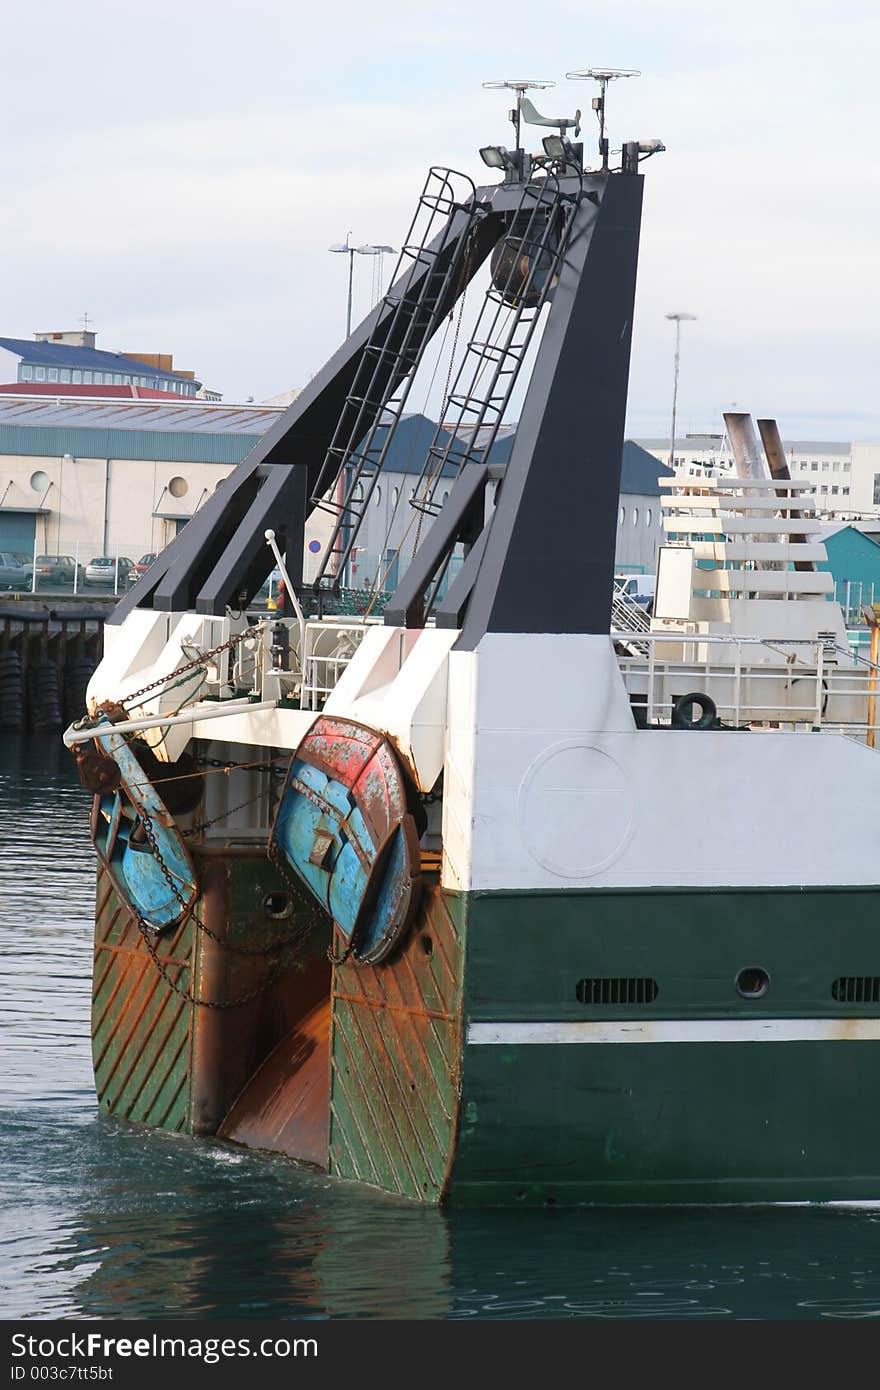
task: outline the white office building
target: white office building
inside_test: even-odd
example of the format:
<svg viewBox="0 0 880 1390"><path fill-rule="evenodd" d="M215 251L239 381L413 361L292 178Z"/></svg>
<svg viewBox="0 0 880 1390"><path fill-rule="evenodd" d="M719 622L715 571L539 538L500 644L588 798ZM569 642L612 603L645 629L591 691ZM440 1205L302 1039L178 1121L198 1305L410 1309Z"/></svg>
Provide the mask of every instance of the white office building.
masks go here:
<svg viewBox="0 0 880 1390"><path fill-rule="evenodd" d="M827 441L783 441L793 480L807 484L816 501L817 511L830 517L846 519L864 519L880 516L880 443ZM687 434L675 446L674 471L694 476L706 471L725 471L734 469L734 459L727 436L722 434ZM669 457L669 439L652 438L635 441L657 459L667 464Z"/></svg>

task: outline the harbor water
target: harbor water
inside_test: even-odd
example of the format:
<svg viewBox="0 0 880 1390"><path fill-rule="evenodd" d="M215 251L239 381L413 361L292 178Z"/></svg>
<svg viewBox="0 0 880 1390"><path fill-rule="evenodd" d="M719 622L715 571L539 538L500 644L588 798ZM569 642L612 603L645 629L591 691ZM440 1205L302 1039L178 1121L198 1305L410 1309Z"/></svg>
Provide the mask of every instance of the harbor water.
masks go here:
<svg viewBox="0 0 880 1390"><path fill-rule="evenodd" d="M88 1045L94 862L88 835L88 799L58 738L0 738L0 1093L0 1315L6 1318L130 1318L857 1319L880 1317L880 1206L444 1211L396 1202L298 1168L288 1161L219 1143L155 1133L99 1116L94 1097Z"/></svg>

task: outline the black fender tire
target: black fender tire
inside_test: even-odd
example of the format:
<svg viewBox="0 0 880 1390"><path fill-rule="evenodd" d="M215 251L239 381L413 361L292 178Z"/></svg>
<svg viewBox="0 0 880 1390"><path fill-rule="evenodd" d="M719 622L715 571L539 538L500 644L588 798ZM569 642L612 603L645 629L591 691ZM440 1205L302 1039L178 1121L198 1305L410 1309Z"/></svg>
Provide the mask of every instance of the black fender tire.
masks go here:
<svg viewBox="0 0 880 1390"><path fill-rule="evenodd" d="M672 713L673 726L680 729L697 730L706 730L714 727L717 716L717 711L714 701L703 692L692 692L677 699L674 703ZM693 717L697 706L701 712L698 718Z"/></svg>

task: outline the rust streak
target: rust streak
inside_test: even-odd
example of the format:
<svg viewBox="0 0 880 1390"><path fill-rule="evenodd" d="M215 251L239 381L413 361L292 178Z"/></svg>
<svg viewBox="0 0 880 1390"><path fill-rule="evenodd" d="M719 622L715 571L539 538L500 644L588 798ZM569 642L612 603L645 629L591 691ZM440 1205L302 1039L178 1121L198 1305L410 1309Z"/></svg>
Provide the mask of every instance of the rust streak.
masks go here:
<svg viewBox="0 0 880 1390"><path fill-rule="evenodd" d="M371 1151L357 1114L342 1078L340 1068L334 1068L334 1084L338 1085L349 1111L353 1125L357 1131L363 1149L372 1171L374 1184L378 1186L382 1185L376 1169ZM361 1176L359 1166L355 1160L353 1164L356 1173ZM391 1174L396 1178L396 1174L393 1163L391 1163ZM368 1101L366 1103L367 1109L370 1109ZM345 1047L345 1039L342 1043Z"/></svg>
<svg viewBox="0 0 880 1390"><path fill-rule="evenodd" d="M115 955L111 952L107 952L107 960L103 973L99 978L97 974L93 974L93 984L92 995L93 1003L96 1003L99 995L107 982L115 961ZM98 952L96 952L95 961L95 968L99 962L97 960Z"/></svg>
<svg viewBox="0 0 880 1390"><path fill-rule="evenodd" d="M116 928L120 918L124 915L122 905L117 898L116 905L108 915L109 919L102 923L102 919L106 908L106 903L96 914L96 920L101 926L102 936L96 944L106 946L108 937ZM125 927L123 927L122 935L124 935ZM109 903L109 894L107 900Z"/></svg>
<svg viewBox="0 0 880 1390"><path fill-rule="evenodd" d="M167 995L165 1001L160 1007L151 1031L144 1039L139 1049L135 1061L135 1066L143 1053L145 1044L155 1040L160 1021L167 1012L169 1004L173 1003L173 1011L171 1021L165 1028L163 1035L156 1045L154 1055L148 1075L139 1089L138 1100L142 1096L152 1076L168 1042L170 1036L179 1019L186 1001L176 996ZM127 1076L125 1085L129 1082Z"/></svg>
<svg viewBox="0 0 880 1390"><path fill-rule="evenodd" d="M102 1065L108 1049L123 1021L130 1012L131 1003L142 982L147 975L150 962L146 955L140 963L140 971L134 984L128 990L127 995L114 1023L110 1028L100 1051L96 1056L94 1062L95 1069ZM136 957L129 955L120 973L112 993L115 994L123 984L130 984L129 977L138 963ZM120 1052L107 1080L108 1085L114 1074L121 1056Z"/></svg>
<svg viewBox="0 0 880 1390"><path fill-rule="evenodd" d="M402 1086L387 1043L378 1025L378 1014L377 1021L373 1031L385 1054L388 1064L389 1071L397 1088L402 1106L402 1113L406 1118L422 1158L425 1168L432 1171L407 1105L407 1098ZM369 1049L355 1008L348 1011L354 1022L370 1061L382 1094L386 1098L387 1111L401 1145L401 1151L414 1182L416 1192L420 1193L420 1187L410 1161L409 1153L403 1142L393 1110L385 1093L378 1067L373 1052Z"/></svg>
<svg viewBox="0 0 880 1390"><path fill-rule="evenodd" d="M180 1080L171 1097L165 1109L156 1122L156 1127L160 1128L164 1127L171 1112L178 1099L181 1090L189 1080L189 1071L186 1067L181 1076ZM186 1124L187 1118L187 1109L185 1105L182 1119L175 1128L179 1130Z"/></svg>
<svg viewBox="0 0 880 1390"><path fill-rule="evenodd" d="M415 1097L426 1121L428 1131L433 1139L437 1155L443 1153L443 1146L427 1107L423 1087L419 1083L420 1078L415 1074L407 1059L406 1063L411 1082L411 1096ZM427 1070L427 1075L423 1079L426 1083L430 1077L430 1082L436 1092L436 1084L423 1042L415 1027L410 1027L409 1036L414 1036L421 1050ZM389 1029L395 1040L395 1044L402 1057L407 1058L407 1052L404 1039L397 1029L397 1020L389 1013Z"/></svg>
<svg viewBox="0 0 880 1390"><path fill-rule="evenodd" d="M337 1031L351 1069L350 1074L357 1085L386 1158L390 1173L399 1186L393 1154L386 1141L384 1128L378 1123L366 1088L358 1071L350 1044L341 1025ZM359 1135L368 1153L377 1181L381 1187L381 1182L370 1150L354 1110L350 1111ZM343 1082L338 1068L334 1068L334 1079L338 1081L351 1110L350 1097Z"/></svg>
<svg viewBox="0 0 880 1390"><path fill-rule="evenodd" d="M129 1003L133 998L152 962L140 937L138 950L121 952L125 958L125 962L105 1008L102 1020L111 1001L123 983L127 982L130 972L139 959L141 963L141 972L130 991L129 995L94 1062L95 1069L102 1064L108 1048L114 1037L123 1019L129 1011ZM186 924L182 923L171 945L171 951L176 947ZM115 1065L107 1081L108 1086L116 1069ZM136 1024L143 1010L141 1008L135 1021ZM122 1048L127 1046L128 1038ZM156 980L160 978L157 971ZM179 963L172 960L173 965ZM92 1031L96 1034L97 1028Z"/></svg>
<svg viewBox="0 0 880 1390"><path fill-rule="evenodd" d="M449 977L452 988L457 991L458 987L458 974L454 968L447 954L442 932L435 930L431 932L432 940L435 944ZM439 895L432 895L432 902L437 911L443 918L456 945L460 945L459 938L450 914L446 909L442 899ZM426 926L429 930L432 919L430 912L428 912Z"/></svg>
<svg viewBox="0 0 880 1390"><path fill-rule="evenodd" d="M113 892L113 885L107 873L102 870L97 877L95 914L98 919L102 915L108 903ZM100 896L103 892L103 898Z"/></svg>
<svg viewBox="0 0 880 1390"><path fill-rule="evenodd" d="M388 1008L394 1012L408 1013L412 1017L422 1017L428 1020L439 1051L441 1069L449 1076L449 1063L446 1049L443 1045L433 1021L437 1012L426 1009L420 1011L412 1010L404 1004L397 1006L389 1004ZM403 1000L403 993L401 981L399 977L403 961L408 967L416 994L424 998L422 988L412 965L410 951L405 951L394 969L384 971L384 980L393 986ZM412 1031L421 1051L426 1071L424 1076L436 1089L438 1084L425 1042L419 1030L413 1026ZM448 1016L440 1016L452 1027L453 1019ZM451 1118L444 1105L443 1112L447 1121ZM434 1130L430 1117L426 1114L430 1128ZM438 1138L438 1150L442 1147Z"/></svg>
<svg viewBox="0 0 880 1390"><path fill-rule="evenodd" d="M441 1061L448 1075L450 1074L450 1060L446 1048L435 1023L437 1015L434 1011L426 1011L425 1015L428 1019L430 1028L435 1040ZM423 1053L428 1074L436 1084L433 1067L424 1041L419 1034L418 1039ZM448 1122L452 1118L441 1095L438 1090L438 1098L443 1106L443 1113ZM408 955L404 957L415 983L418 984L411 961ZM452 1015L442 1015L442 1019L452 1026L454 1022Z"/></svg>
<svg viewBox="0 0 880 1390"><path fill-rule="evenodd" d="M118 1050L117 1060L112 1069L105 1084L105 1095L114 1080L118 1080L119 1072L124 1063L131 1042L144 1013L155 995L160 977L156 974L147 990L139 1007ZM140 1040L138 1045L133 1049L133 1054L124 1072L117 1095L111 1102L111 1108L115 1110L147 1043L152 1039L152 1027ZM135 995L146 973L144 969L130 997L133 1005ZM164 1009L164 1003L160 1005L159 1017ZM172 996L169 990L165 1002Z"/></svg>
<svg viewBox="0 0 880 1390"><path fill-rule="evenodd" d="M138 989L152 965L152 961L142 943L141 950L128 954L128 962L124 970L120 972L120 984L139 958L142 962L140 974L130 991L117 1019L106 1040L98 1061L103 1062L107 1049L123 1019L129 1013ZM121 1045L117 1061L107 1079L106 1086L110 1084L124 1053L127 1049L133 1033L141 1019L146 1008L153 996L161 976L155 971L155 978L133 1020L124 1041ZM170 949L176 946L185 924L182 924ZM127 1083L131 1068L123 1083L123 1089ZM169 997L173 994L167 985ZM136 1064L139 1054L132 1065ZM121 1096L120 1090L117 1102Z"/></svg>
<svg viewBox="0 0 880 1390"><path fill-rule="evenodd" d="M122 985L128 970L124 969L119 972L115 983L111 989L100 1015L93 1023L92 1030L92 1038L95 1043L103 1026L108 1012ZM95 1055L94 1062L95 1068L103 1062L107 1046L113 1035L111 1031L110 1038L106 1040L99 1054ZM125 1013L124 1003L119 1016ZM118 1026L119 1017L114 1028Z"/></svg>
<svg viewBox="0 0 880 1390"><path fill-rule="evenodd" d="M335 1106L331 1103L330 1107L331 1123L331 1138L328 1153L328 1173L344 1172L339 1163L334 1164L333 1157L333 1145L337 1136L342 1142L347 1152L350 1165L350 1171L357 1175L358 1167L345 1132L345 1127L340 1119ZM333 1126L335 1122L336 1135L333 1134Z"/></svg>
<svg viewBox="0 0 880 1390"><path fill-rule="evenodd" d="M180 1039L152 1099L143 1111L141 1118L146 1122L151 1111L172 1074L187 1040L186 1033ZM157 1056L161 1054L174 1027L180 1015L180 1009L178 1009L166 1031L162 1041L159 1046ZM146 1080L138 1095L131 1103L125 1112L127 1119L136 1103L141 1100L146 1089ZM155 1068L151 1068L149 1080L153 1079Z"/></svg>
<svg viewBox="0 0 880 1390"><path fill-rule="evenodd" d="M435 1019L453 1024L456 1018L453 1014L445 1013L435 1010L421 1009L403 1004L393 1004L388 1002L387 998L375 999L365 995L351 994L339 991L334 993L334 999L343 1000L347 1002L361 1004L372 1009L386 1009L392 1012L403 1013L411 1016Z"/></svg>
<svg viewBox="0 0 880 1390"><path fill-rule="evenodd" d="M111 970L116 956L120 950L126 950L130 948L122 948L108 945L106 941L97 941L95 948L95 964L100 953L104 952L108 958L104 973L99 982L93 979L93 999L95 999L106 982ZM115 923L111 922L108 930L112 930ZM119 908L114 914L114 920L119 914Z"/></svg>
<svg viewBox="0 0 880 1390"><path fill-rule="evenodd" d="M122 955L132 957L142 954L138 948L142 942L139 936L138 945L134 949L130 946L122 945L118 946L102 943L98 949L113 955ZM190 961L190 955L181 958L157 952L158 960L166 966L181 967L188 968ZM174 949L175 941L170 949Z"/></svg>

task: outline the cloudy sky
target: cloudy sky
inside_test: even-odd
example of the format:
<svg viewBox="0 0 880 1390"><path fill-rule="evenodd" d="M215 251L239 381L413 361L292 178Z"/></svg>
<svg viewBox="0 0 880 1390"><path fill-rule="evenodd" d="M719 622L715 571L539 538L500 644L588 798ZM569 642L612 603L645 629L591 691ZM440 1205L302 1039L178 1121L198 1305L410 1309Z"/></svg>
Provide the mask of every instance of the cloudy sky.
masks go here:
<svg viewBox="0 0 880 1390"><path fill-rule="evenodd" d="M432 8L391 0L329 0L323 5L292 0L151 0L151 4L3 0L0 10L0 105L3 109L2 335L28 337L36 330L73 327L86 310L105 348L168 352L231 400L260 399L307 381L345 334L346 261L326 248L343 240L400 244L428 163L445 164L482 179L479 144L510 141L505 94L482 89L483 80L506 78L555 79L557 88L534 97L552 115L590 106L591 85L565 81L566 70L608 64L642 71L608 93L612 146L632 137L661 137L668 150L645 164L646 186L628 430L636 436L668 433L673 329L664 314L682 309L698 316L683 328L680 429L717 429L728 407L776 417L788 438L880 439L880 403L876 388L880 291L875 250L880 219L880 169L875 151L880 7L855 0L736 0L629 0L626 5L557 0L553 4L451 0ZM355 318L371 306L371 261L356 262Z"/></svg>

